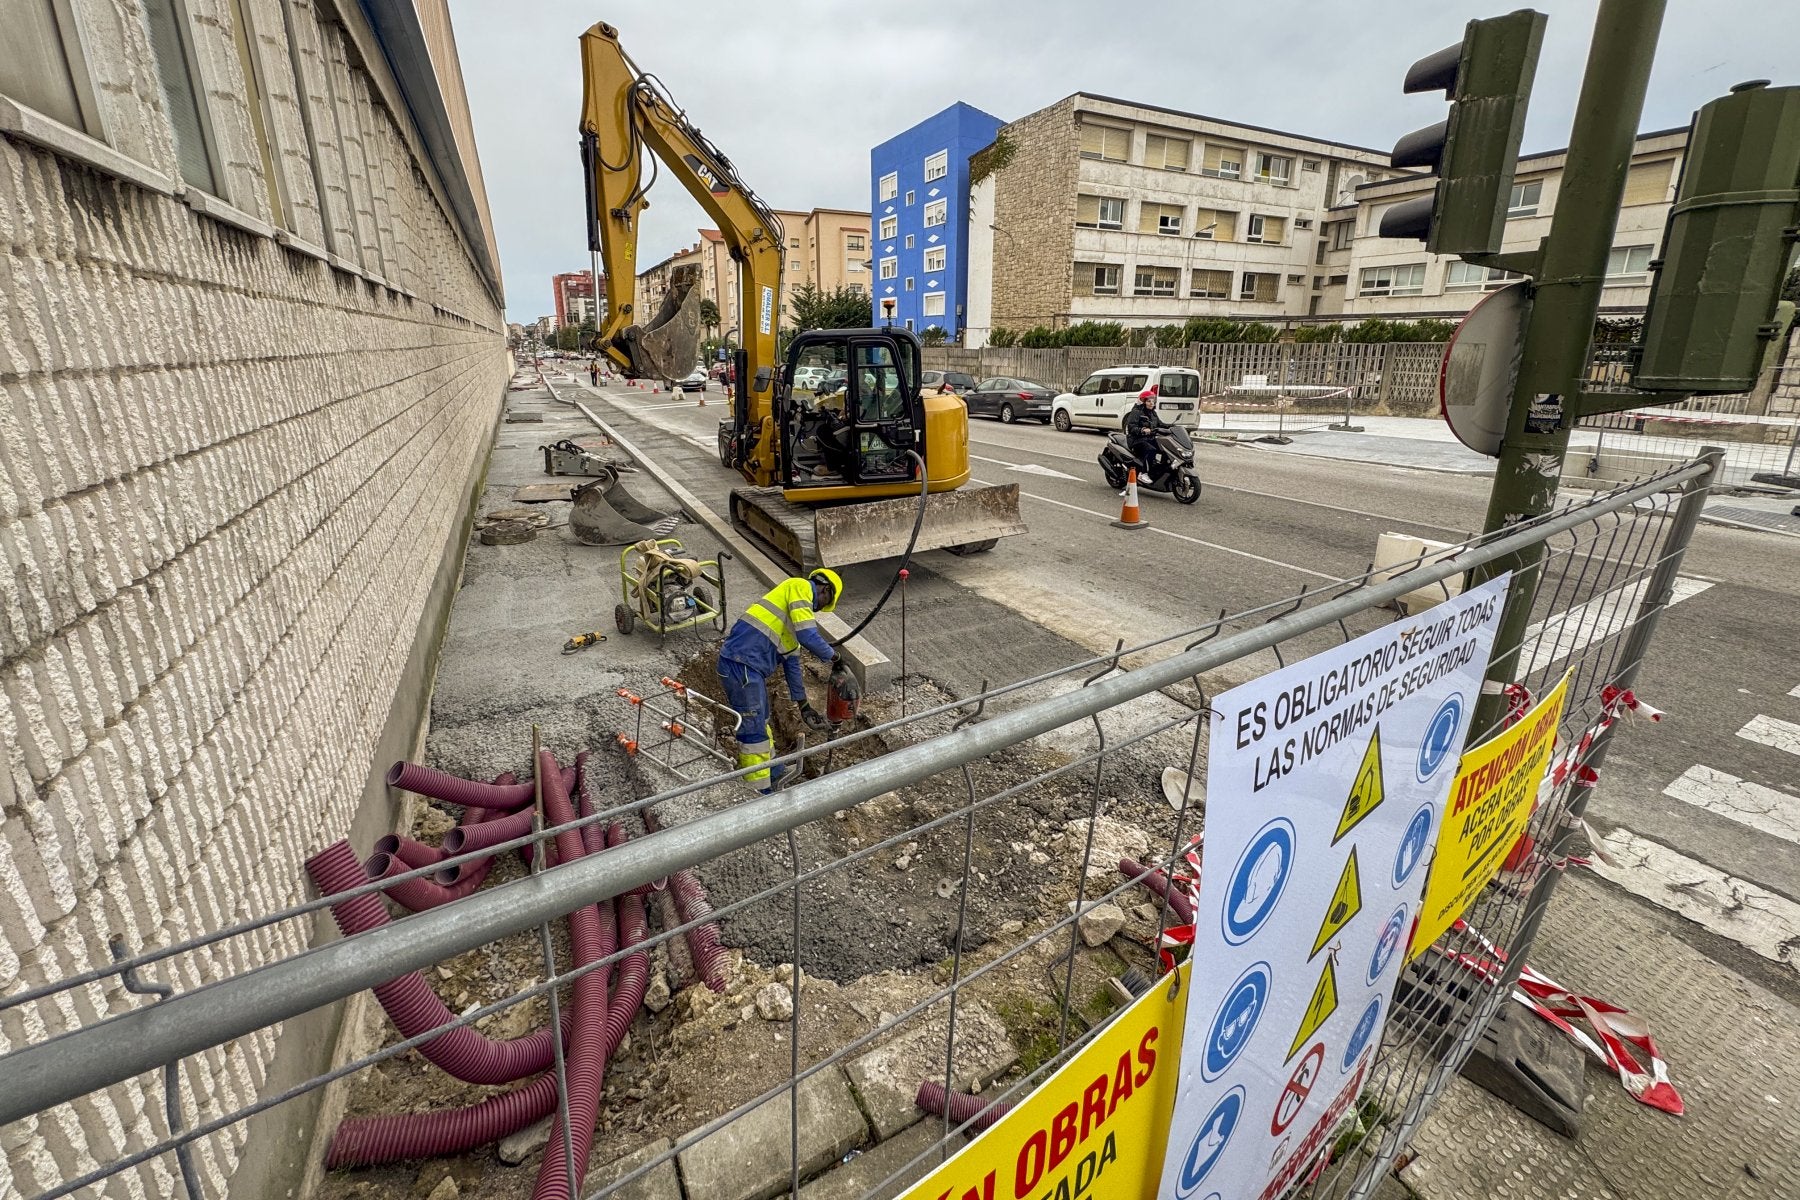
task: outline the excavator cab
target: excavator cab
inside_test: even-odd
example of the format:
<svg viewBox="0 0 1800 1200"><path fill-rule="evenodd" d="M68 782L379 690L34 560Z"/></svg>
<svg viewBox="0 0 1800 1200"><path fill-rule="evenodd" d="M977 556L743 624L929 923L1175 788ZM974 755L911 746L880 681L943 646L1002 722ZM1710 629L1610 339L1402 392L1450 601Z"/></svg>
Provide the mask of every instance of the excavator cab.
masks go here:
<svg viewBox="0 0 1800 1200"><path fill-rule="evenodd" d="M802 332L791 343L774 399L789 489L917 483L919 468L908 452L925 457L925 414L918 388L921 358L919 343L908 331L870 328L864 329Z"/></svg>

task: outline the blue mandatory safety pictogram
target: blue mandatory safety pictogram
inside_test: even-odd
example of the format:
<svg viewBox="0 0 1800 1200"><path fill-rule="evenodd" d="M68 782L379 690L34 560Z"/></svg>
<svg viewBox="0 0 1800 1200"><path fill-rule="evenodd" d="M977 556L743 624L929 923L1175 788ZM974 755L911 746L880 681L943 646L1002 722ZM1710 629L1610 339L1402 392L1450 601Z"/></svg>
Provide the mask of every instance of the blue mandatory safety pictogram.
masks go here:
<svg viewBox="0 0 1800 1200"><path fill-rule="evenodd" d="M1458 692L1445 699L1427 724L1418 757L1417 776L1421 782L1429 780L1454 755L1462 722L1463 710L1462 696Z"/></svg>
<svg viewBox="0 0 1800 1200"><path fill-rule="evenodd" d="M1202 1076L1209 1082L1216 1079L1228 1069L1247 1045L1267 1004L1271 988L1270 966L1265 962L1258 962L1247 969L1228 990L1211 1023L1202 1057Z"/></svg>
<svg viewBox="0 0 1800 1200"><path fill-rule="evenodd" d="M1341 1073L1348 1073L1353 1067L1373 1038L1380 1018L1382 1000L1379 996L1372 999L1361 1015L1347 1042L1341 1064Z"/></svg>
<svg viewBox="0 0 1800 1200"><path fill-rule="evenodd" d="M1226 1093L1214 1106L1202 1122L1182 1161L1176 1190L1177 1200L1187 1200L1204 1181L1223 1155L1242 1114L1246 1098L1245 1088L1238 1086ZM1210 1194L1206 1200L1214 1200Z"/></svg>
<svg viewBox="0 0 1800 1200"><path fill-rule="evenodd" d="M1404 833L1393 864L1392 875L1392 886L1397 889L1405 884L1425 855L1433 823L1433 807L1429 804L1421 806L1414 814Z"/></svg>
<svg viewBox="0 0 1800 1200"><path fill-rule="evenodd" d="M1284 818L1275 818L1254 836L1237 862L1225 893L1222 917L1222 931L1227 944L1241 945L1255 936L1273 912L1293 872L1296 840L1294 826Z"/></svg>
<svg viewBox="0 0 1800 1200"><path fill-rule="evenodd" d="M1370 959L1365 983L1372 986L1385 970L1405 939L1408 931L1409 907L1402 903L1391 915L1383 927Z"/></svg>

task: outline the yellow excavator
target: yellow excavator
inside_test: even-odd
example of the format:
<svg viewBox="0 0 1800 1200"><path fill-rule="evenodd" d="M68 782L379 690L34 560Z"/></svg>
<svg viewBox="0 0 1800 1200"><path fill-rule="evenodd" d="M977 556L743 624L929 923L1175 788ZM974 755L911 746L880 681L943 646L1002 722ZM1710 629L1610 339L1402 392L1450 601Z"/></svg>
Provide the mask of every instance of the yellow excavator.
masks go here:
<svg viewBox="0 0 1800 1200"><path fill-rule="evenodd" d="M803 331L792 338L783 363L777 352L786 237L779 218L741 181L729 159L695 128L656 78L639 70L622 49L616 28L600 22L581 36L584 93L581 129L590 249L601 254L610 306L596 345L621 371L634 378L674 380L688 374L697 363L700 338L700 270L681 269L651 320L640 321L636 308L638 223L659 161L717 224L738 272L740 325L731 412L718 431L719 460L748 481L731 496L732 519L800 567L845 565L939 547L966 554L990 549L1000 537L1023 532L1017 485L970 486L967 407L954 395L920 394L920 344L910 331L893 327Z"/></svg>

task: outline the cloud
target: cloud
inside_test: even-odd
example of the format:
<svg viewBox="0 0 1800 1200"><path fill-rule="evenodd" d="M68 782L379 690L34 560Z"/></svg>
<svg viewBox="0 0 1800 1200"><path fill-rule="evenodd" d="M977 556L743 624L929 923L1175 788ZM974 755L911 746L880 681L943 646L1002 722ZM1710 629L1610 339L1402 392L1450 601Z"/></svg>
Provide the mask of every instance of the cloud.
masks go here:
<svg viewBox="0 0 1800 1200"><path fill-rule="evenodd" d="M908 9L825 0L797 0L756 8L713 0L622 6L604 13L638 67L659 77L697 125L773 208L868 207L870 148L958 99L1010 120L1081 90L1382 149L1408 130L1442 119L1440 97L1402 95L1400 81L1411 61L1459 40L1468 18L1500 14L1507 4L1435 0L1272 0L1246 6L1143 2L1109 6L1071 0L999 0ZM498 238L511 320L529 320L551 311L549 276L588 265L577 128L581 96L578 36L597 16L586 3L455 0L452 11ZM1795 83L1792 48L1800 43L1800 6L1749 0L1672 0L1640 129L1684 126L1697 106L1748 77ZM1550 17L1524 142L1527 152L1565 146L1597 9L1597 0L1538 0ZM704 214L665 171L651 194L640 237L639 261L647 265L694 241Z"/></svg>

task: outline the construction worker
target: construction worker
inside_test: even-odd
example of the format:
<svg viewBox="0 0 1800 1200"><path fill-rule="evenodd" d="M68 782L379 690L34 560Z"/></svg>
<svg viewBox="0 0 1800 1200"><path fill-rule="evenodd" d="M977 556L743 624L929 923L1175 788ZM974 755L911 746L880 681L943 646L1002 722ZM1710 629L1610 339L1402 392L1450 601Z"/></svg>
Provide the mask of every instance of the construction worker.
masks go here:
<svg viewBox="0 0 1800 1200"><path fill-rule="evenodd" d="M815 613L833 611L842 593L842 581L836 572L820 567L804 578L789 577L751 605L733 626L720 649L717 668L727 702L742 718L737 734L739 767L759 767L743 778L756 792L771 792L783 770L767 766L774 752L768 686L778 668L785 673L789 693L808 728L822 732L827 726L825 717L810 705L804 685L799 650L803 646L822 661L833 664L833 676L847 669L816 626Z"/></svg>

